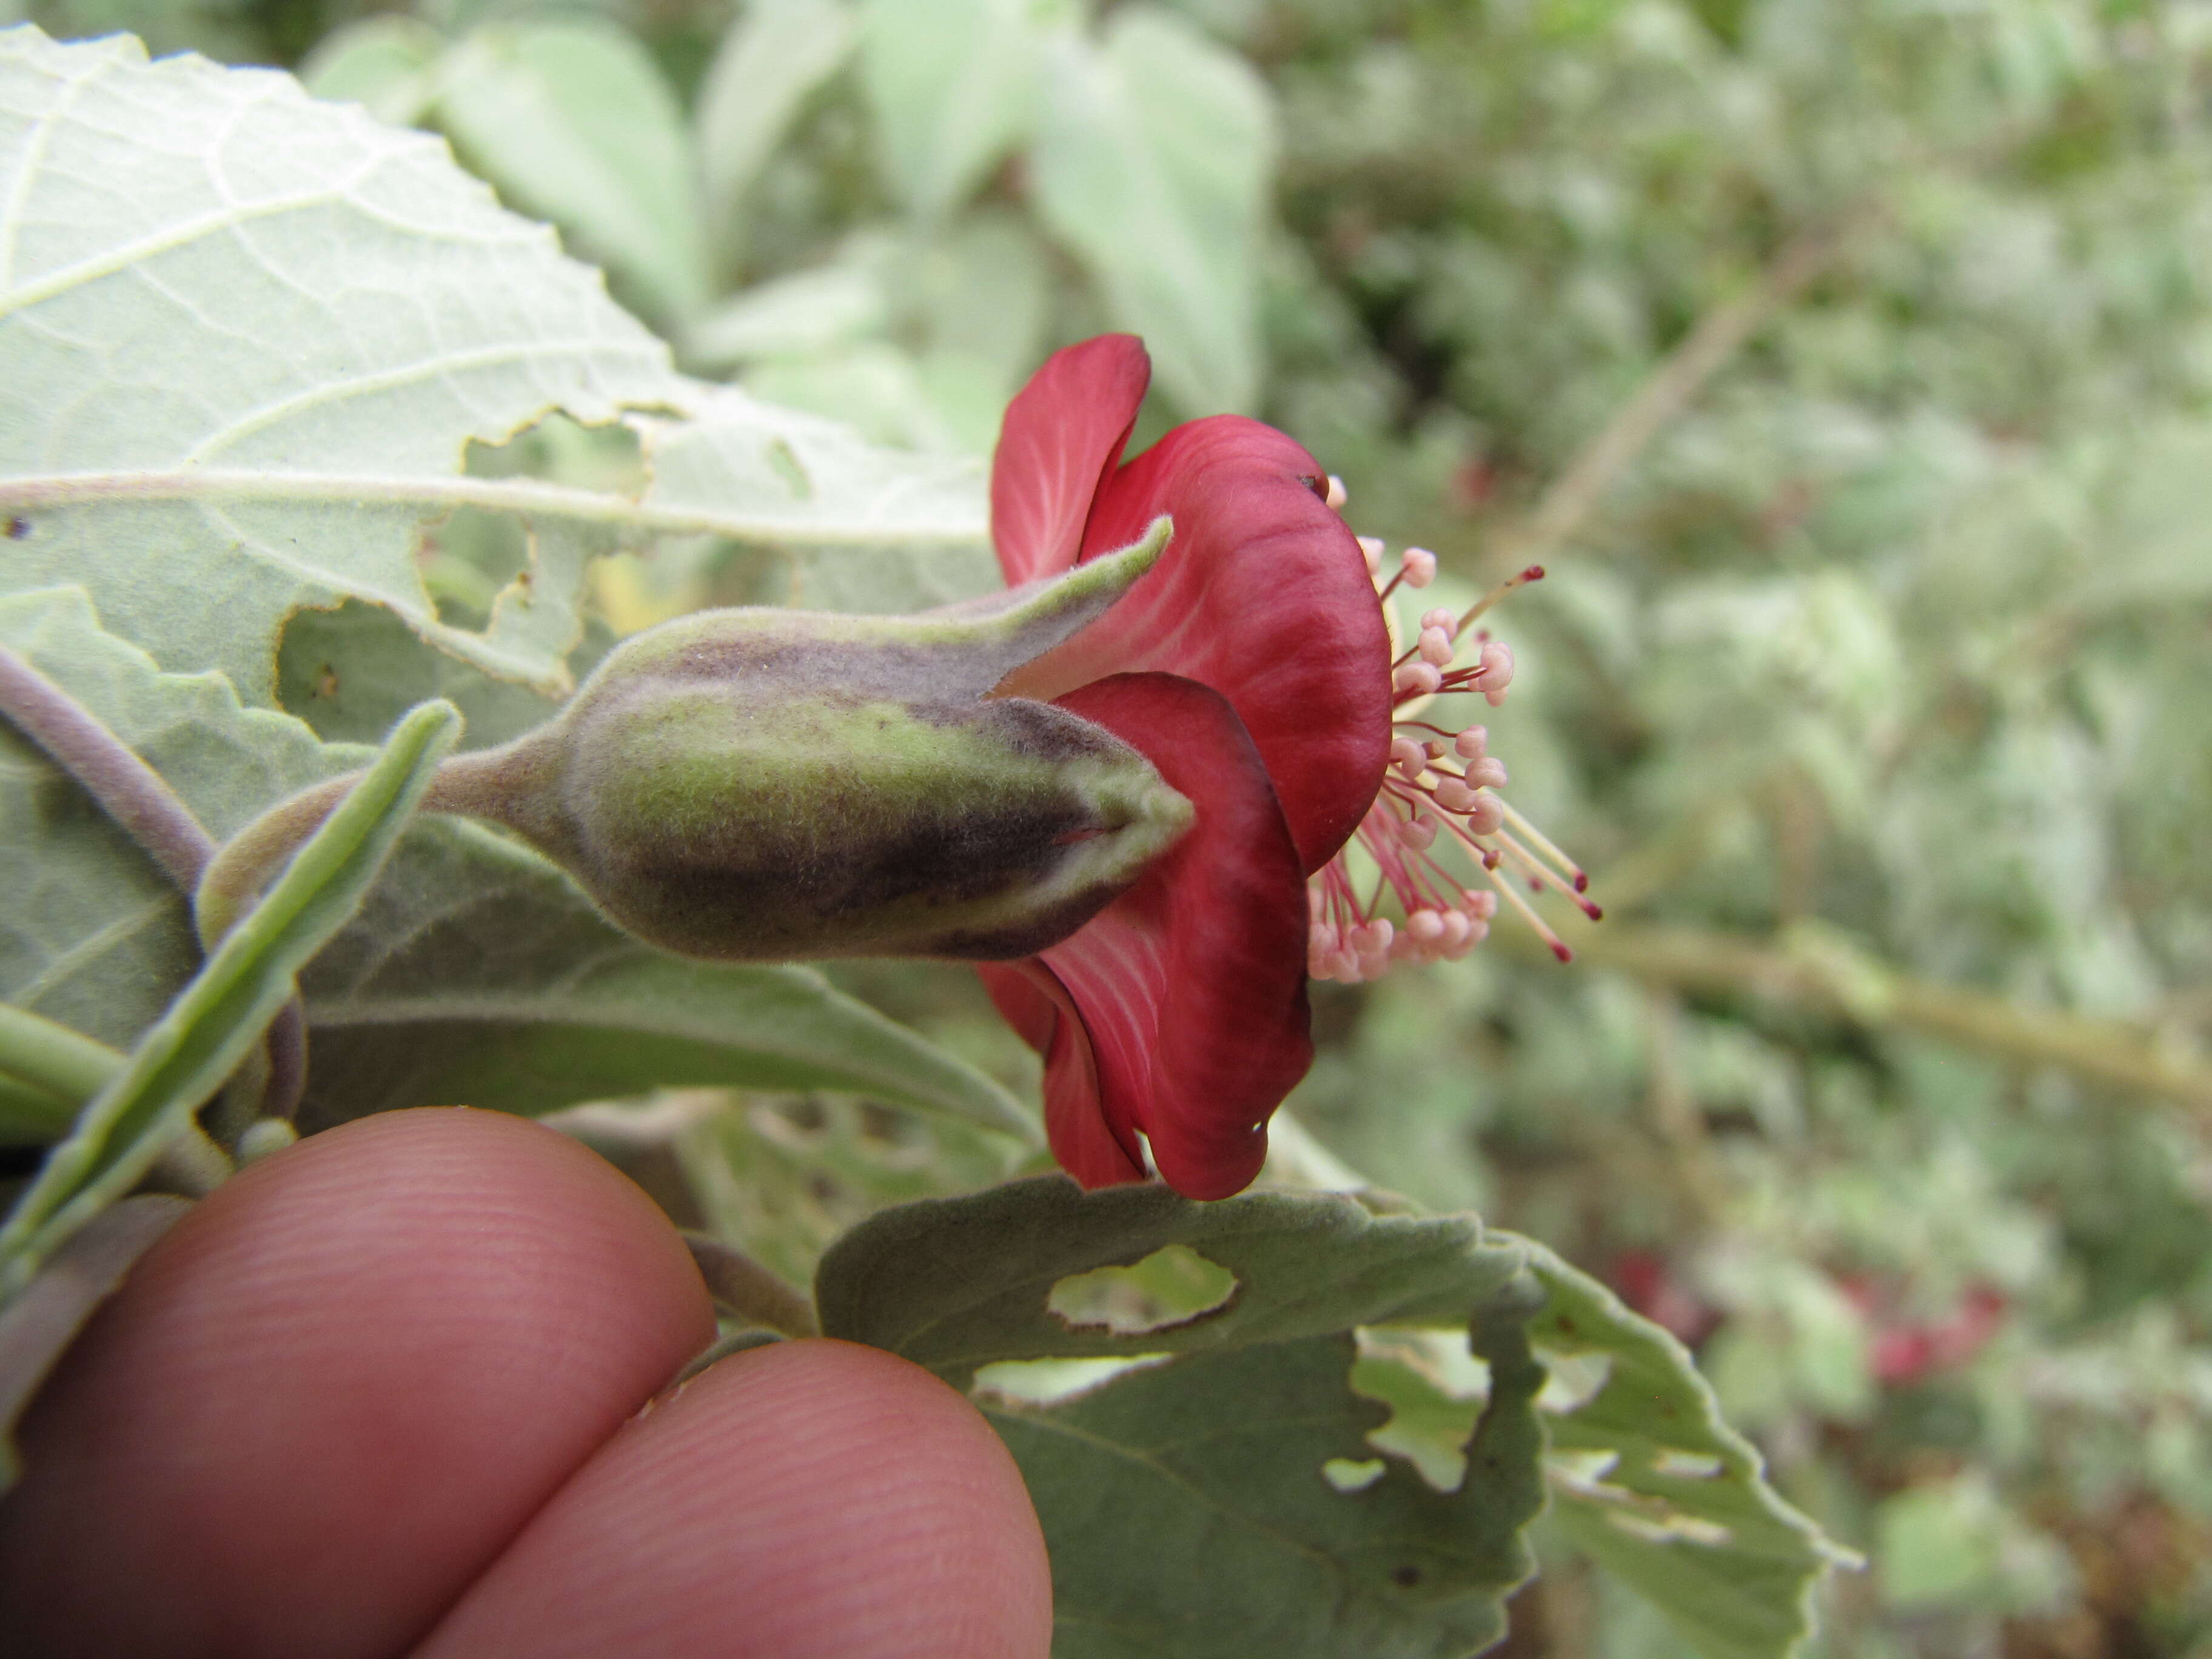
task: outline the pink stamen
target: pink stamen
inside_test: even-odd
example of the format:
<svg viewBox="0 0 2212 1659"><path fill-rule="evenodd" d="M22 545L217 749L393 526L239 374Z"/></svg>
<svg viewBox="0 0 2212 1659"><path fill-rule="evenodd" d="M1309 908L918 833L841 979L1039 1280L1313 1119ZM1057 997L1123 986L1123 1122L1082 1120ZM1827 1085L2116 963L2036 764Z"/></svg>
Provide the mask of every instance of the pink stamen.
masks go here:
<svg viewBox="0 0 2212 1659"><path fill-rule="evenodd" d="M1489 732L1480 725L1453 731L1419 719L1395 718L1383 783L1354 836L1376 868L1371 892L1357 892L1342 854L1316 873L1310 884L1309 972L1352 985L1378 977L1395 961L1459 960L1487 934L1502 895L1563 962L1573 955L1516 890L1520 879L1561 891L1594 920L1602 913L1583 897L1588 877L1495 793L1509 781L1505 765L1488 754ZM1514 653L1486 629L1474 630L1473 662L1454 668L1458 641L1504 594L1544 574L1533 565L1498 585L1462 617L1442 606L1422 612L1413 642L1390 664L1394 701L1401 706L1441 693L1480 695L1497 706L1515 677ZM1387 582L1381 576L1388 546L1380 538L1358 538L1395 645L1404 635L1387 602L1399 586L1425 586L1436 574L1436 556L1423 548L1407 548ZM1472 889L1440 859L1450 847L1480 868L1486 885ZM1328 499L1341 508L1342 483L1332 478ZM1403 912L1402 924L1380 913L1386 902ZM1462 766L1445 763L1448 750Z"/></svg>

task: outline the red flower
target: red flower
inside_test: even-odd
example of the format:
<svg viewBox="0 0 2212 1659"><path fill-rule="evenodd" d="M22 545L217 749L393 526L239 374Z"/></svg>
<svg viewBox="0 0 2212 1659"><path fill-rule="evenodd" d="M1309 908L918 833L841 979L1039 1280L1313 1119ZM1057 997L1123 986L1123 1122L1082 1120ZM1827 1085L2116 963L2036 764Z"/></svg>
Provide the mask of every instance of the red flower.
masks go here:
<svg viewBox="0 0 2212 1659"><path fill-rule="evenodd" d="M1391 753L1392 690L1389 640L1360 545L1324 498L1326 479L1310 454L1282 433L1243 416L1217 416L1179 426L1135 460L1121 461L1149 379L1149 360L1135 337L1109 335L1062 351L1048 362L1009 408L994 461L993 538L1010 586L1048 576L1138 539L1158 514L1171 515L1175 535L1159 563L1097 623L1007 678L1000 691L1054 702L1129 741L1197 808L1194 828L1134 885L1068 939L1031 958L980 969L997 1006L1045 1060L1048 1133L1061 1165L1087 1187L1143 1179L1142 1132L1167 1182L1192 1198L1223 1198L1249 1185L1266 1157L1266 1120L1310 1066L1307 877L1325 866L1369 811Z"/></svg>

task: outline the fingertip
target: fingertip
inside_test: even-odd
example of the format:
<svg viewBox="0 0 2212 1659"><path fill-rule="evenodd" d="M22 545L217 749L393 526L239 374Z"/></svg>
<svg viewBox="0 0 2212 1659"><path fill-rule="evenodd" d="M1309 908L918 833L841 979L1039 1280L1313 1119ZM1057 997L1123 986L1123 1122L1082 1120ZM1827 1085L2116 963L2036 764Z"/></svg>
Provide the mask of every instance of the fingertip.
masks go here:
<svg viewBox="0 0 2212 1659"><path fill-rule="evenodd" d="M149 1254L58 1370L24 1425L25 1478L0 1508L0 1624L33 1633L30 1651L368 1656L393 1651L427 1627L550 1494L712 1332L711 1311L682 1243L643 1194L588 1151L540 1127L501 1115L447 1109L389 1114L340 1127L254 1164L204 1200ZM115 1595L119 1562L129 1562L129 1595Z"/></svg>
<svg viewBox="0 0 2212 1659"><path fill-rule="evenodd" d="M777 1343L721 1362L630 1425L563 1489L431 1637L422 1656L532 1655L533 1659L648 1650L658 1656L775 1656L775 1659L902 1659L942 1655L968 1659L1046 1659L1052 1637L1050 1573L1036 1515L1010 1453L970 1402L919 1367L878 1350L827 1340Z"/></svg>

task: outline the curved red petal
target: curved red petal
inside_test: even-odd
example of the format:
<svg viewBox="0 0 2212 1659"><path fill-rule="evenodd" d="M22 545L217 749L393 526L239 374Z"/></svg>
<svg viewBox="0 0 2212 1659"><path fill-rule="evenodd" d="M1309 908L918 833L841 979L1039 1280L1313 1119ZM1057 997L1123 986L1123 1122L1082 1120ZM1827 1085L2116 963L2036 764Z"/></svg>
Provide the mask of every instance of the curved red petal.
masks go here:
<svg viewBox="0 0 2212 1659"><path fill-rule="evenodd" d="M978 963L978 970L993 1000L1011 1025L1045 1060L1048 1136L1058 1163L1086 1188L1143 1181L1146 1171L1132 1122L1109 1123L1101 1097L1094 1050L1069 992L1042 962L1032 958L1012 963Z"/></svg>
<svg viewBox="0 0 2212 1659"><path fill-rule="evenodd" d="M1308 920L1302 864L1259 756L1224 697L1176 676L1146 673L1106 678L1062 697L1060 704L1136 745L1197 808L1193 829L1130 890L1037 961L1073 1004L1058 1019L1047 1054L1047 1111L1056 1154L1085 1185L1130 1177L1109 1172L1100 1142L1128 1147L1130 1127L1144 1131L1162 1176L1180 1193L1200 1200L1227 1197L1250 1183L1266 1158L1266 1120L1312 1061L1304 968ZM1038 1025L1033 1003L1009 1011L1025 1036ZM1069 1039L1078 1016L1085 1043ZM1034 973L1028 984L1050 997Z"/></svg>
<svg viewBox="0 0 2212 1659"><path fill-rule="evenodd" d="M1184 424L1117 472L1100 496L1083 538L1085 557L1133 542L1159 513L1173 515L1175 536L1159 564L1095 624L1009 678L1002 690L1047 700L1109 673L1152 670L1194 679L1225 695L1260 750L1308 872L1320 868L1356 829L1381 784L1391 732L1389 639L1364 557L1352 532L1315 492L1319 465L1288 435L1244 416L1223 416Z"/></svg>
<svg viewBox="0 0 2212 1659"><path fill-rule="evenodd" d="M1063 349L1047 360L1009 406L994 455L991 490L991 531L1004 577L1010 587L1071 568L1077 562L1095 500L1121 458L1149 382L1149 357L1136 336L1108 334Z"/></svg>

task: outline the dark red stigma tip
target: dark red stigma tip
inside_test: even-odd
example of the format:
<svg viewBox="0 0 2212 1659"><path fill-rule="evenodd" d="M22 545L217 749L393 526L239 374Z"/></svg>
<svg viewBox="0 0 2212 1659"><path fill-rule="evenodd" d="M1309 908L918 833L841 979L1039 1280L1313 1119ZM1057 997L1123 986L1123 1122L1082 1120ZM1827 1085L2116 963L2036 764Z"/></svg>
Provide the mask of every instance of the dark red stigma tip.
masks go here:
<svg viewBox="0 0 2212 1659"><path fill-rule="evenodd" d="M1532 564L1521 574L1523 581L1532 582L1544 579L1546 573L1545 568L1540 564Z"/></svg>
<svg viewBox="0 0 2212 1659"><path fill-rule="evenodd" d="M1559 961L1563 963L1571 963L1573 959L1573 953L1570 948L1563 943L1554 942L1552 946L1553 953Z"/></svg>
<svg viewBox="0 0 2212 1659"><path fill-rule="evenodd" d="M1586 913L1589 920L1595 922L1602 921L1604 915L1602 908L1592 902L1585 907Z"/></svg>
<svg viewBox="0 0 2212 1659"><path fill-rule="evenodd" d="M1574 888L1578 894L1587 892L1589 885L1589 878L1585 872L1577 872L1574 879Z"/></svg>

